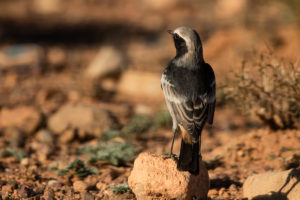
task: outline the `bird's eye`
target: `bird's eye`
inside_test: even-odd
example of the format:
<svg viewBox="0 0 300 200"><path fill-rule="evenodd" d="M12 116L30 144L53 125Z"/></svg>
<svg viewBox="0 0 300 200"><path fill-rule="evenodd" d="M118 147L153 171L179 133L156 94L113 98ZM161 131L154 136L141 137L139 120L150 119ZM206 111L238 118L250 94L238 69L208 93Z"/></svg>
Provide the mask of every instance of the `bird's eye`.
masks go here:
<svg viewBox="0 0 300 200"><path fill-rule="evenodd" d="M175 39L179 39L180 38L178 34L175 34L174 37Z"/></svg>

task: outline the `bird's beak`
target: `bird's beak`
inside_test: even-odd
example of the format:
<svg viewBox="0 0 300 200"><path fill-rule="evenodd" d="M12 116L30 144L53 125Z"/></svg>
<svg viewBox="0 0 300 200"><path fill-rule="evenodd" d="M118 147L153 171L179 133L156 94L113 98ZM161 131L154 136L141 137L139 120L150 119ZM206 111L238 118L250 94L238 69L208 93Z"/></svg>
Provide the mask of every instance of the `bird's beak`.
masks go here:
<svg viewBox="0 0 300 200"><path fill-rule="evenodd" d="M167 32L172 35L174 35L174 31L170 30L167 31Z"/></svg>

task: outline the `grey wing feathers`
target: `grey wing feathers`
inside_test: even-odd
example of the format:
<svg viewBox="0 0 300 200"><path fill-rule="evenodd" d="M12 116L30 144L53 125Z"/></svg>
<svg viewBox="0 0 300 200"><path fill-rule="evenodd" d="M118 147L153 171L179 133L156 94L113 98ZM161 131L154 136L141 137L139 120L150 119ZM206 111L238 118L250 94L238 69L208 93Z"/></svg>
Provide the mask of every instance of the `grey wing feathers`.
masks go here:
<svg viewBox="0 0 300 200"><path fill-rule="evenodd" d="M176 90L174 86L165 78L167 77L163 75L161 84L165 97L168 108L173 119L177 124L181 124L195 139L199 136L200 132L195 130L203 127L206 121L208 115L209 107L206 94L202 95L199 95L193 99L189 99L183 95L179 94Z"/></svg>

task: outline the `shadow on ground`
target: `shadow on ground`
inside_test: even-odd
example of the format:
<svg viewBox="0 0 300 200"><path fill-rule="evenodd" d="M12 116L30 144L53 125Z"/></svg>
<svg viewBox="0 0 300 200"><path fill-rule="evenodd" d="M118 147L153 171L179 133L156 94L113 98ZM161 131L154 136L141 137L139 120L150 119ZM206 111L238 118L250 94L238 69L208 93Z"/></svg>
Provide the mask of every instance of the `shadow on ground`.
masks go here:
<svg viewBox="0 0 300 200"><path fill-rule="evenodd" d="M288 200L288 195L300 181L300 169L293 169L289 174L287 178L285 183L284 184L280 189L280 190L276 192L272 191L271 194L260 195L253 198L252 200ZM297 181L289 188L288 188L287 192L282 192L282 191L288 184L291 180L292 178L296 178Z"/></svg>

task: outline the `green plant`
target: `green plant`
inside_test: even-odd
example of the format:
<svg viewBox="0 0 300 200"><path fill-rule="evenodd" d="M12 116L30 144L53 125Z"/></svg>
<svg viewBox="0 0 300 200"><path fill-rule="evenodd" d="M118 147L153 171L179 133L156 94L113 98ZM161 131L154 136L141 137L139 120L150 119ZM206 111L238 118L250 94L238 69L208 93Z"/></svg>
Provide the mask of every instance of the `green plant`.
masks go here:
<svg viewBox="0 0 300 200"><path fill-rule="evenodd" d="M134 157L135 153L135 145L134 145L130 143L122 142L110 141L112 142L104 143L100 142L97 146L85 146L79 149L77 153L83 154L89 156L89 162L93 163L99 160L106 160L110 162L111 164L116 166L123 165L127 162L132 161Z"/></svg>
<svg viewBox="0 0 300 200"><path fill-rule="evenodd" d="M152 119L150 116L146 115L137 115L133 116L130 122L122 129L122 133L126 135L138 134L136 135L138 135L143 133L149 130L149 129L152 125Z"/></svg>
<svg viewBox="0 0 300 200"><path fill-rule="evenodd" d="M78 177L83 178L89 175L99 174L98 173L98 171L94 169L91 169L87 168L83 161L79 159L77 159L67 165L64 169L59 170L57 175L59 176L63 176L69 174L73 174L73 173Z"/></svg>
<svg viewBox="0 0 300 200"><path fill-rule="evenodd" d="M119 185L115 185L109 188L114 194L122 194L131 192L131 190L128 185L129 184L117 184Z"/></svg>
<svg viewBox="0 0 300 200"><path fill-rule="evenodd" d="M240 69L234 74L232 79L228 81L224 90L227 98L227 102L231 102L237 108L247 114L252 114L257 116L268 126L273 129L279 129L298 128L300 120L300 71L299 67L292 63L289 63L277 57L270 52L259 54L255 53L247 60L243 61Z"/></svg>
<svg viewBox="0 0 300 200"><path fill-rule="evenodd" d="M156 116L154 118L152 127L155 129L159 128L160 127L168 127L172 126L172 119L167 109L161 109L157 115L156 113Z"/></svg>
<svg viewBox="0 0 300 200"><path fill-rule="evenodd" d="M15 149L7 149L3 150L0 154L0 157L14 157L18 159L16 160L20 160L19 161L28 156L23 152Z"/></svg>
<svg viewBox="0 0 300 200"><path fill-rule="evenodd" d="M101 140L103 141L107 141L113 138L117 137L122 136L122 132L119 130L115 129L111 129L109 130L104 132L101 136Z"/></svg>

